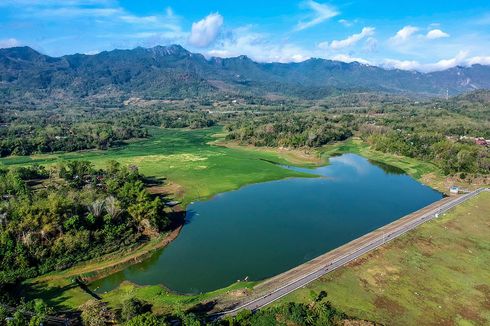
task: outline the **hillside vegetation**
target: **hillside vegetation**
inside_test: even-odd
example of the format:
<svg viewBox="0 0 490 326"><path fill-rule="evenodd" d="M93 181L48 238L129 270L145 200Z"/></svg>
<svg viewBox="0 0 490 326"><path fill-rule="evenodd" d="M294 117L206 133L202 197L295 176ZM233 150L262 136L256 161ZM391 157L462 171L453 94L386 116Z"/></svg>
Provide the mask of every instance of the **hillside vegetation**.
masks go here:
<svg viewBox="0 0 490 326"><path fill-rule="evenodd" d="M375 91L432 95L444 95L448 89L452 95L476 89L490 87L490 66L455 67L444 71L424 74L412 71L388 70L355 62L349 63L320 59L311 59L298 63L257 63L245 56L230 58L214 58L206 59L203 55L192 53L177 45L165 47L143 48L107 51L94 55L74 54L56 58L43 55L28 47L20 47L0 50L0 103L9 106L53 106L78 104L104 106L120 106L129 98L160 99L212 98L243 97L321 99L332 95L363 91Z"/></svg>

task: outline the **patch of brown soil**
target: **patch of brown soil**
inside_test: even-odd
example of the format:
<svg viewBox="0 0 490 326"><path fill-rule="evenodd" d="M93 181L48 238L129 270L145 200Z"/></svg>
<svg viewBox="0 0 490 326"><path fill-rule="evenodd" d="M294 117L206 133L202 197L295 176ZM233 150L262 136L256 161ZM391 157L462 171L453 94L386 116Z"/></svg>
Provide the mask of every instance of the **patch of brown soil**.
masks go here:
<svg viewBox="0 0 490 326"><path fill-rule="evenodd" d="M472 308L466 305L462 305L458 311L459 315L461 315L464 319L476 322L479 325L483 325L485 320L481 317L479 313Z"/></svg>
<svg viewBox="0 0 490 326"><path fill-rule="evenodd" d="M153 195L158 195L171 196L175 198L182 198L184 194L184 189L181 185L171 182L169 182L162 186L154 186L147 188L148 192Z"/></svg>
<svg viewBox="0 0 490 326"><path fill-rule="evenodd" d="M366 290L372 289L371 288L371 287L368 281L367 280L363 278L359 278L359 282L361 283L361 287Z"/></svg>
<svg viewBox="0 0 490 326"><path fill-rule="evenodd" d="M382 309L388 312L392 315L399 315L404 313L405 312L405 308L396 302L384 296L379 296L375 298L374 304L378 309Z"/></svg>
<svg viewBox="0 0 490 326"><path fill-rule="evenodd" d="M364 256L356 259L350 262L347 266L350 267L356 267L361 265L368 261L368 257L371 255L367 256Z"/></svg>
<svg viewBox="0 0 490 326"><path fill-rule="evenodd" d="M476 286L475 285L475 289L479 291L483 294L484 298L483 306L488 310L490 310L490 285L485 284L481 284Z"/></svg>
<svg viewBox="0 0 490 326"><path fill-rule="evenodd" d="M248 289L239 289L237 290L231 291L227 293L229 296L236 298L244 297L248 295L250 292L250 290Z"/></svg>
<svg viewBox="0 0 490 326"><path fill-rule="evenodd" d="M423 237L416 237L414 243L417 246L418 250L423 256L427 257L431 257L436 249L436 248L431 238Z"/></svg>
<svg viewBox="0 0 490 326"><path fill-rule="evenodd" d="M451 220L446 223L444 223L444 225L445 227L459 231L462 231L462 229L457 220Z"/></svg>
<svg viewBox="0 0 490 326"><path fill-rule="evenodd" d="M309 163L320 164L325 162L314 150L308 148L298 149L293 149L281 147L277 148L269 147L258 147L251 145L243 145L236 142L226 141L216 141L212 144L229 148L234 148L238 149L242 148L255 150L259 151L275 153L281 156L290 162L294 164L300 164Z"/></svg>

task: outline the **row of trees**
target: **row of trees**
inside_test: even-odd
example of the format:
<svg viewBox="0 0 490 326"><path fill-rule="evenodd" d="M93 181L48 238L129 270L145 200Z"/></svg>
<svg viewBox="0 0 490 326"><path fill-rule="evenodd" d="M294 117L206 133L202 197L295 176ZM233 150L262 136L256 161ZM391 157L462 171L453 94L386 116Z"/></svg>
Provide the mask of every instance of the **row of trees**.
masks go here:
<svg viewBox="0 0 490 326"><path fill-rule="evenodd" d="M130 126L123 126L118 124L114 125L107 123L101 123L94 122L90 123L80 123L72 125L50 125L44 126L11 124L6 129L0 129L0 156L3 157L13 155L29 155L34 153L69 152L88 149L104 149L121 144L123 141L134 138L144 138L148 137L148 133L146 129L129 125Z"/></svg>
<svg viewBox="0 0 490 326"><path fill-rule="evenodd" d="M112 323L119 323L128 326L147 326L168 325L199 326L204 325L231 326L281 325L316 326L345 325L346 321L353 322L354 320L341 311L335 308L326 298L326 292L322 291L308 304L298 303L287 303L271 308L263 309L255 313L245 310L236 315L213 321L207 321L205 315L201 316L191 312L175 313L163 316L152 314L152 308L149 303L133 298L127 299L115 310L110 310L105 303L94 300L89 301L80 307L84 324L88 326L103 326Z"/></svg>
<svg viewBox="0 0 490 326"><path fill-rule="evenodd" d="M382 105L371 108L319 110L298 112L292 111L258 114L245 113L230 118L226 127L229 132L228 139L244 144L251 144L257 146L286 147L292 148L305 147L320 147L328 143L346 139L354 135L360 136L376 150L416 158L433 163L441 168L442 172L448 175L459 173L468 174L490 174L490 154L489 147L478 145L468 139L475 137L490 138L490 122L488 117L489 107L487 97L482 97L480 93L476 98L470 101L466 98L458 98L442 103L436 100L419 103L402 102L389 107Z"/></svg>
<svg viewBox="0 0 490 326"><path fill-rule="evenodd" d="M226 127L228 131L227 139L237 141L243 144L251 144L257 146L284 147L290 147L294 148L303 147L318 147L334 141L339 141L347 139L353 135L352 119L350 115L344 115L340 117L332 117L320 112L310 113L296 113L288 112L254 116L246 115L234 122L229 123Z"/></svg>
<svg viewBox="0 0 490 326"><path fill-rule="evenodd" d="M154 126L166 128L201 128L213 126L216 122L208 113L201 111L176 110L135 108L115 110L108 109L78 110L63 109L42 111L30 110L1 110L0 125L0 157L15 155L30 155L36 153L69 152L90 149L106 149L123 144L128 140L136 138L146 138L150 135L145 126Z"/></svg>
<svg viewBox="0 0 490 326"><path fill-rule="evenodd" d="M135 166L122 166L115 162L110 162L106 169L95 169L91 163L83 161L70 161L57 167L47 168L40 166L25 167L0 171L0 285L13 284L18 281L54 270L66 268L78 262L96 257L116 250L122 246L131 245L157 234L169 227L170 221L164 210L163 200L159 197L152 197L146 189L143 177Z"/></svg>
<svg viewBox="0 0 490 326"><path fill-rule="evenodd" d="M384 152L396 154L432 162L441 168L442 172L448 175L458 173L477 173L488 174L490 171L490 154L487 148L480 146L468 141L456 141L448 139L442 135L433 132L417 133L409 133L398 131L391 131L380 134L363 135L368 143L375 149Z"/></svg>

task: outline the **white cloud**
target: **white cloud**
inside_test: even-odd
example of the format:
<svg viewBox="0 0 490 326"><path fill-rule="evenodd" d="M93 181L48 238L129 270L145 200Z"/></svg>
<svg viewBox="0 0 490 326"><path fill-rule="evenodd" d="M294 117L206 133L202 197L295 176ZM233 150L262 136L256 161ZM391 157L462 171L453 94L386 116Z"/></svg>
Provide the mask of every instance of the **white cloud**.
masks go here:
<svg viewBox="0 0 490 326"><path fill-rule="evenodd" d="M192 24L191 34L188 41L192 45L199 47L206 47L213 43L218 35L220 29L223 24L223 17L218 13L213 13L201 20Z"/></svg>
<svg viewBox="0 0 490 326"><path fill-rule="evenodd" d="M470 65L478 64L485 65L490 65L490 56L475 56L473 57L472 57L467 60L467 64Z"/></svg>
<svg viewBox="0 0 490 326"><path fill-rule="evenodd" d="M408 40L414 34L418 31L419 31L419 28L413 26L407 25L398 31L394 36L390 38L390 41L394 43L402 43Z"/></svg>
<svg viewBox="0 0 490 326"><path fill-rule="evenodd" d="M347 54L338 54L336 55L331 57L330 59L338 61L346 62L348 63L353 62L357 62L368 65L371 65L371 62L365 59L358 57L353 57Z"/></svg>
<svg viewBox="0 0 490 326"><path fill-rule="evenodd" d="M454 58L440 60L434 63L421 63L417 61L413 60L404 60L386 59L381 65L388 68L395 68L405 70L415 70L423 72L441 71L447 69L454 67L458 65L463 65L465 66L470 65L469 63L473 58L468 59L468 52L464 51L460 51Z"/></svg>
<svg viewBox="0 0 490 326"><path fill-rule="evenodd" d="M368 37L366 40L366 41L363 48L364 52L374 52L377 50L378 46L378 41L376 38L372 37Z"/></svg>
<svg viewBox="0 0 490 326"><path fill-rule="evenodd" d="M208 56L225 57L233 57L242 55L246 55L255 61L264 62L298 62L306 60L311 57L310 53L299 47L290 43L276 43L269 41L269 35L252 31L251 26L246 26L231 31L228 37L220 41L218 45L206 53Z"/></svg>
<svg viewBox="0 0 490 326"><path fill-rule="evenodd" d="M450 35L446 33L439 29L433 29L428 32L426 36L427 39L436 39L449 37Z"/></svg>
<svg viewBox="0 0 490 326"><path fill-rule="evenodd" d="M298 31L304 30L312 27L330 19L331 18L339 15L339 12L333 7L329 5L320 3L310 0L302 3L302 6L309 9L313 12L308 19L301 21L296 25L295 30Z"/></svg>
<svg viewBox="0 0 490 326"><path fill-rule="evenodd" d="M339 23L346 27L349 27L355 24L356 22L357 24L357 20L352 21L344 19L340 19L339 21L338 19L338 23Z"/></svg>
<svg viewBox="0 0 490 326"><path fill-rule="evenodd" d="M333 49L336 50L344 48L351 46L355 44L364 38L373 35L375 31L375 28L371 27L364 27L360 33L354 34L345 39L341 40L335 40L331 42L329 46Z"/></svg>
<svg viewBox="0 0 490 326"><path fill-rule="evenodd" d="M0 48L7 48L19 46L21 45L21 42L18 40L14 38L10 38L6 39L1 39L0 42Z"/></svg>

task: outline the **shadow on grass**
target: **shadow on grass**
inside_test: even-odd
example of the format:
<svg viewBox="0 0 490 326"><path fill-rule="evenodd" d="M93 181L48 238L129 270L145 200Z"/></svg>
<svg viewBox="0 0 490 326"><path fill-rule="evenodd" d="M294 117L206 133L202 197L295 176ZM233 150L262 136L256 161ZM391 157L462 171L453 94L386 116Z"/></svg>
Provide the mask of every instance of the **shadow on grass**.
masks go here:
<svg viewBox="0 0 490 326"><path fill-rule="evenodd" d="M76 288L79 288L79 285L75 282L64 285L56 286L49 286L44 282L37 283L27 283L21 285L20 296L25 297L29 300L35 299L39 298L44 300L50 307L52 307L58 311L70 310L74 309L71 307L66 305L66 301L70 298L67 294L67 292Z"/></svg>
<svg viewBox="0 0 490 326"><path fill-rule="evenodd" d="M187 310L187 313L192 313L198 316L205 316L214 309L218 301L214 300L212 301L201 303L199 303L192 307Z"/></svg>

